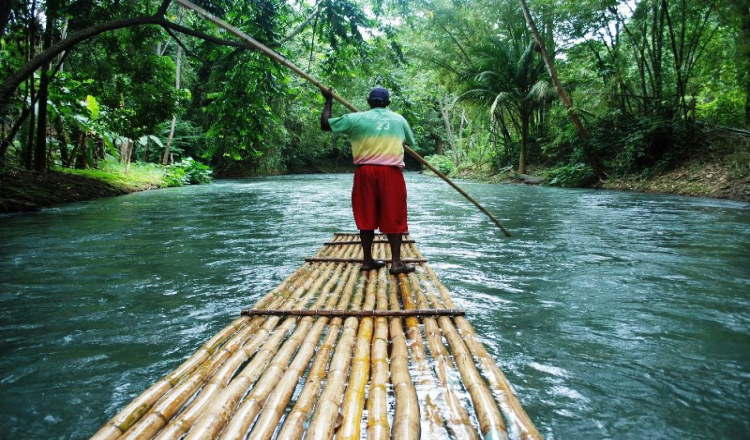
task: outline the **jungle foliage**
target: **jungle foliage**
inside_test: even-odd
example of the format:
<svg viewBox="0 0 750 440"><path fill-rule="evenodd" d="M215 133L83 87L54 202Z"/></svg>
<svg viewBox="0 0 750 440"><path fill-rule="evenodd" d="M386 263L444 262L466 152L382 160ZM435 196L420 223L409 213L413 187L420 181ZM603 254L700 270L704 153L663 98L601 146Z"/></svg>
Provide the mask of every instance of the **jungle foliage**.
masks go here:
<svg viewBox="0 0 750 440"><path fill-rule="evenodd" d="M539 0L527 2L546 49L553 59L563 86L588 134L584 140L575 130L558 96L517 0L427 1L369 0L220 0L195 2L280 53L364 110L368 88L379 84L392 90L392 107L411 122L419 143L413 148L445 172L458 173L470 169L523 171L535 163L550 169L549 182L560 185L584 185L592 181L591 153L614 175L664 169L687 155L700 154L705 145L700 123L750 129L750 6L747 0ZM319 91L255 51L251 51L202 18L168 0L11 0L0 7L0 160L7 165L42 171L54 167L83 169L101 167L111 157L127 166L132 162L168 165L171 185L210 178L208 165L219 175L249 175L307 171L350 162L348 139L317 130L322 101ZM334 114L346 111L336 104Z"/></svg>

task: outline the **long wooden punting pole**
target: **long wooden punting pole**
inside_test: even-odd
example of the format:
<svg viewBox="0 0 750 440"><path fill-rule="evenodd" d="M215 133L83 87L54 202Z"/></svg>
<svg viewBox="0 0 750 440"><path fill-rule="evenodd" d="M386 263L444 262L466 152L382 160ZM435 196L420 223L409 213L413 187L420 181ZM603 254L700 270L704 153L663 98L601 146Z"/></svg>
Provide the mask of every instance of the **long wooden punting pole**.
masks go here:
<svg viewBox="0 0 750 440"><path fill-rule="evenodd" d="M349 109L355 112L359 111L357 108L313 77L299 68L284 57L241 31L209 13L203 9L187 0L174 0L179 4L194 11L208 20L239 38L250 48L261 52L273 60L288 68L298 75L322 90L330 92L333 98ZM412 149L405 145L404 150L415 159L433 172L451 186L492 220L502 231L506 237L511 237L510 232L501 224L499 220L467 193L450 179L433 166Z"/></svg>

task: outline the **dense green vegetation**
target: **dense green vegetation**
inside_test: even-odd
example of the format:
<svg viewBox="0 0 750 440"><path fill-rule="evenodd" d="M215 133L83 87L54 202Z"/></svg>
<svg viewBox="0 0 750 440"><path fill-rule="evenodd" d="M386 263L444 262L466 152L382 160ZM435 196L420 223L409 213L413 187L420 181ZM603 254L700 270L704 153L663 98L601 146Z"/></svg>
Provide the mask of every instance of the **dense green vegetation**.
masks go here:
<svg viewBox="0 0 750 440"><path fill-rule="evenodd" d="M280 53L363 109L368 88L380 84L392 90L392 108L408 117L420 142L415 149L447 174L474 170L526 172L528 167L544 166L550 183L577 187L611 176L663 172L685 158L710 154L705 124L747 129L750 123L750 7L747 0L539 0L527 3L540 37L536 41L518 0L389 1L379 0L274 0L240 1L195 2ZM220 175L250 175L321 169L350 162L347 140L317 130L322 100L317 89L195 14L167 0L128 2L105 0L12 0L0 7L0 123L0 159L7 166L41 171L56 168L95 169L115 159L127 166L132 162L172 165L166 180L170 185L207 180L209 166ZM740 176L750 175L748 153L729 151ZM557 89L542 56L546 51L553 60L562 87ZM570 112L561 101L561 89L573 100ZM570 118L576 115L583 123L577 129Z"/></svg>

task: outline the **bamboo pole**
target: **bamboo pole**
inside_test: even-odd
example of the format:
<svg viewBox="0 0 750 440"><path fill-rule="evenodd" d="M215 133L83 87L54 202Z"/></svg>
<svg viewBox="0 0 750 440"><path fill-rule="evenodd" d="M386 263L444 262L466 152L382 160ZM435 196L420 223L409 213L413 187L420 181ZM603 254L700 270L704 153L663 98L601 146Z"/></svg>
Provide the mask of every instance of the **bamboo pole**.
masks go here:
<svg viewBox="0 0 750 440"><path fill-rule="evenodd" d="M226 342L228 338L235 334L244 327L250 324L251 320L245 317L241 317L231 323L211 338L189 358L163 379L156 383L135 399L92 436L92 439L100 440L117 438L127 431L143 417L155 403L174 388L176 384L187 377L195 371L215 353L217 348ZM257 303L255 307L260 308L266 306L275 298L287 291L302 272L298 271L289 276Z"/></svg>
<svg viewBox="0 0 750 440"><path fill-rule="evenodd" d="M295 404L285 419L277 438L281 439L298 440L309 430L307 422L316 405L321 399L316 399L321 389L324 379L331 381L331 372L341 368L341 364L349 357L339 353L343 350L341 341L345 334L349 334L353 331L352 326L352 321L347 320L348 327L343 330L340 340L339 335L342 325L342 318L334 318L331 322L325 339L310 369L305 386ZM354 296L351 300L350 308L355 310L361 307L364 290L364 283L359 282ZM360 281L359 266L355 265L353 270L356 275L350 278L350 283ZM354 289L353 285L347 285L347 291ZM333 358L329 360L333 350ZM335 344L338 338L340 343Z"/></svg>
<svg viewBox="0 0 750 440"><path fill-rule="evenodd" d="M370 369L370 353L374 326L373 317L360 319L356 344L344 400L340 412L342 416L341 425L336 434L336 439L347 439L351 440L360 438L360 430L365 402L366 387L369 381ZM369 271L368 274L364 309L373 309L375 305L378 282L377 273L385 271L381 269L377 271Z"/></svg>
<svg viewBox="0 0 750 440"><path fill-rule="evenodd" d="M327 326L329 319L324 317L316 320L313 329L301 346L298 354L281 379L276 382L277 386L268 398L264 407L252 431L252 438L258 440L266 440L270 438L289 403L294 391L308 364L316 351L321 360L318 364L325 364L332 347L339 326L332 322L327 335L320 347L316 347L320 339L320 336ZM353 290L358 274L353 265L349 265L337 288L340 298L337 307L347 307L352 295ZM317 360L317 356L310 369L310 374L314 373ZM309 375L307 381L311 380Z"/></svg>
<svg viewBox="0 0 750 440"><path fill-rule="evenodd" d="M388 321L386 317L376 317L371 354L371 378L367 403L367 440L388 440L390 433L390 425L388 419L388 393L387 384L389 380L388 345ZM387 276L385 270L379 270L378 275L378 285L376 297L376 306L379 311L386 311L388 307L387 288Z"/></svg>
<svg viewBox="0 0 750 440"><path fill-rule="evenodd" d="M258 379L277 353L282 342L292 331L297 322L296 318L291 317L284 320L268 337L257 352L239 374L235 377L231 381L210 404L206 411L202 413L190 429L186 438L187 440L214 437L225 427L229 419L234 413L240 401L247 391ZM329 264L323 274L315 280L308 293L297 302L295 308L303 308L315 293L319 291L323 282L330 276L333 266ZM268 321L278 320L278 317L271 317ZM179 426L184 427L185 423Z"/></svg>
<svg viewBox="0 0 750 440"><path fill-rule="evenodd" d="M264 322L263 318L255 318L251 322L224 345L218 355L194 374L190 375L162 397L147 415L140 420L129 430L125 434L124 439L132 438L134 439L154 436L181 409L206 382L209 378L213 377L212 382L216 383L218 377L228 377L247 354L243 353L235 355L239 348L247 342L249 336L254 334ZM282 305L288 299L275 293L288 289L292 289L292 295L300 290L309 279L309 275L315 272L308 269L301 269L296 272L295 280L287 284L282 282L283 286L279 286L270 293L276 295L270 302L264 301L267 296L258 303L274 307ZM207 392L202 392L201 397L192 404L197 406L211 395ZM208 390L217 388L211 382ZM228 361L223 363L228 357Z"/></svg>
<svg viewBox="0 0 750 440"><path fill-rule="evenodd" d="M455 362L465 386L469 393L480 427L483 438L488 439L508 439L508 433L501 413L490 390L485 383L475 365L471 354L462 340L458 332L450 319L441 317L438 322L443 335L447 340L451 348Z"/></svg>
<svg viewBox="0 0 750 440"><path fill-rule="evenodd" d="M450 378L456 375L456 370L449 354L442 341L442 334L435 318L429 317L423 319L426 337L430 351L435 362L435 369L444 403L441 407L449 430L453 438L468 439L479 439L476 430L472 425L465 407L452 383ZM417 293L417 306L422 307L428 304L427 297L417 282L417 276L409 276L412 286L412 290ZM423 278L423 272L418 273L419 280Z"/></svg>
<svg viewBox="0 0 750 440"><path fill-rule="evenodd" d="M332 90L276 52L234 27L187 0L176 0L176 2L185 7L194 11L208 20L237 37L249 46L248 48L257 50L277 62L288 68L298 75L323 91L327 91L335 99L353 112L358 112L359 110ZM404 151L433 172L457 191L490 218L490 220L498 226L507 237L511 236L510 232L485 208L455 183L408 146L404 144Z"/></svg>
<svg viewBox="0 0 750 440"><path fill-rule="evenodd" d="M389 325L389 332L392 343L391 352L391 377L395 398L395 411L391 438L407 440L420 439L420 411L416 389L408 370L409 359L407 345L400 318L390 318ZM391 279L389 301L389 306L392 311L399 308L397 285Z"/></svg>
<svg viewBox="0 0 750 440"><path fill-rule="evenodd" d="M214 375L193 401L174 419L160 432L157 438L164 439L176 439L184 435L196 422L228 386L238 368L251 358L276 328L279 318L274 316L264 320L262 325L253 335ZM305 283L296 289L285 303L285 307L303 307L307 302L310 296L319 285L320 268L313 268ZM258 359L254 365L265 360L270 353L266 351L263 356L255 355L254 360ZM289 329L280 329L284 331Z"/></svg>
<svg viewBox="0 0 750 440"><path fill-rule="evenodd" d="M244 310L240 313L244 316L315 316L338 317L390 317L394 316L405 317L436 316L461 316L465 315L465 310L459 309L421 309L401 310L361 310L357 311L345 310L326 310L322 309L302 310L254 309Z"/></svg>
<svg viewBox="0 0 750 440"><path fill-rule="evenodd" d="M358 240L354 241L333 241L325 242L323 246L330 246L351 245L361 245L362 242ZM373 245L384 244L389 244L388 240L383 240L373 239ZM414 243L414 240L402 240L402 243Z"/></svg>
<svg viewBox="0 0 750 440"><path fill-rule="evenodd" d="M462 317L458 317L454 319L461 332L462 338L471 353L477 360L493 392L494 397L508 421L510 432L514 438L542 440L542 438L537 429L521 405L510 383L486 350L469 321ZM426 265L426 270L429 281L433 283L440 295L440 299L433 295L431 299L433 304L440 307L444 305L455 305L446 288L439 279L432 268Z"/></svg>
<svg viewBox="0 0 750 440"><path fill-rule="evenodd" d="M320 338L323 326L313 326L313 316L308 316L300 320L294 333L283 345L269 365L265 370L255 386L242 403L227 425L226 429L221 434L221 439L228 439L243 438L272 391L279 383L297 350L306 343L313 346ZM333 307L338 300L338 296L342 289L332 289L338 282L343 272L347 275L351 272L351 265L345 270L345 264L339 264L334 274L323 289L321 294L313 306L321 306L324 302L326 307ZM308 352L309 356L299 361L306 366L314 350L310 348ZM328 293L333 290L333 294Z"/></svg>
<svg viewBox="0 0 750 440"><path fill-rule="evenodd" d="M316 405L306 436L306 440L316 440L332 438L336 428L336 423L343 393L344 393L353 351L355 346L359 320L355 318L346 318L343 331L337 345L329 367L326 383ZM367 274L362 274L359 279L364 279Z"/></svg>
<svg viewBox="0 0 750 440"><path fill-rule="evenodd" d="M407 329L406 334L410 352L418 386L417 391L422 403L422 422L426 427L427 431L423 435L433 438L437 437L442 438L448 437L445 427L445 419L441 416L438 406L431 396L431 392L437 388L427 357L427 353L422 335L417 317L412 316L405 319ZM409 310L416 309L414 295L410 288L407 275L401 274L397 285L399 289L404 309Z"/></svg>
<svg viewBox="0 0 750 440"><path fill-rule="evenodd" d="M318 257L313 257L305 258L305 262L313 263L320 262L332 262L355 263L362 263L363 261L361 255L356 257L352 258ZM424 263L428 261L426 259L402 258L402 262L407 263ZM388 258L380 259L386 262L391 262L390 255Z"/></svg>

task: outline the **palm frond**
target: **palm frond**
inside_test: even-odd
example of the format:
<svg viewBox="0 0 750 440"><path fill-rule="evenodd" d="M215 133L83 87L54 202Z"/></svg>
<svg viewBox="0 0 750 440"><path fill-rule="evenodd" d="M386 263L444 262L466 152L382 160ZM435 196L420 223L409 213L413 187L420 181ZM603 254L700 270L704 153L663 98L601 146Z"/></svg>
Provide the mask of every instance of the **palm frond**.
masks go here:
<svg viewBox="0 0 750 440"><path fill-rule="evenodd" d="M557 91L548 81L544 80L538 80L532 87L530 91L527 96L527 98L538 102L546 101L551 99L557 96Z"/></svg>

